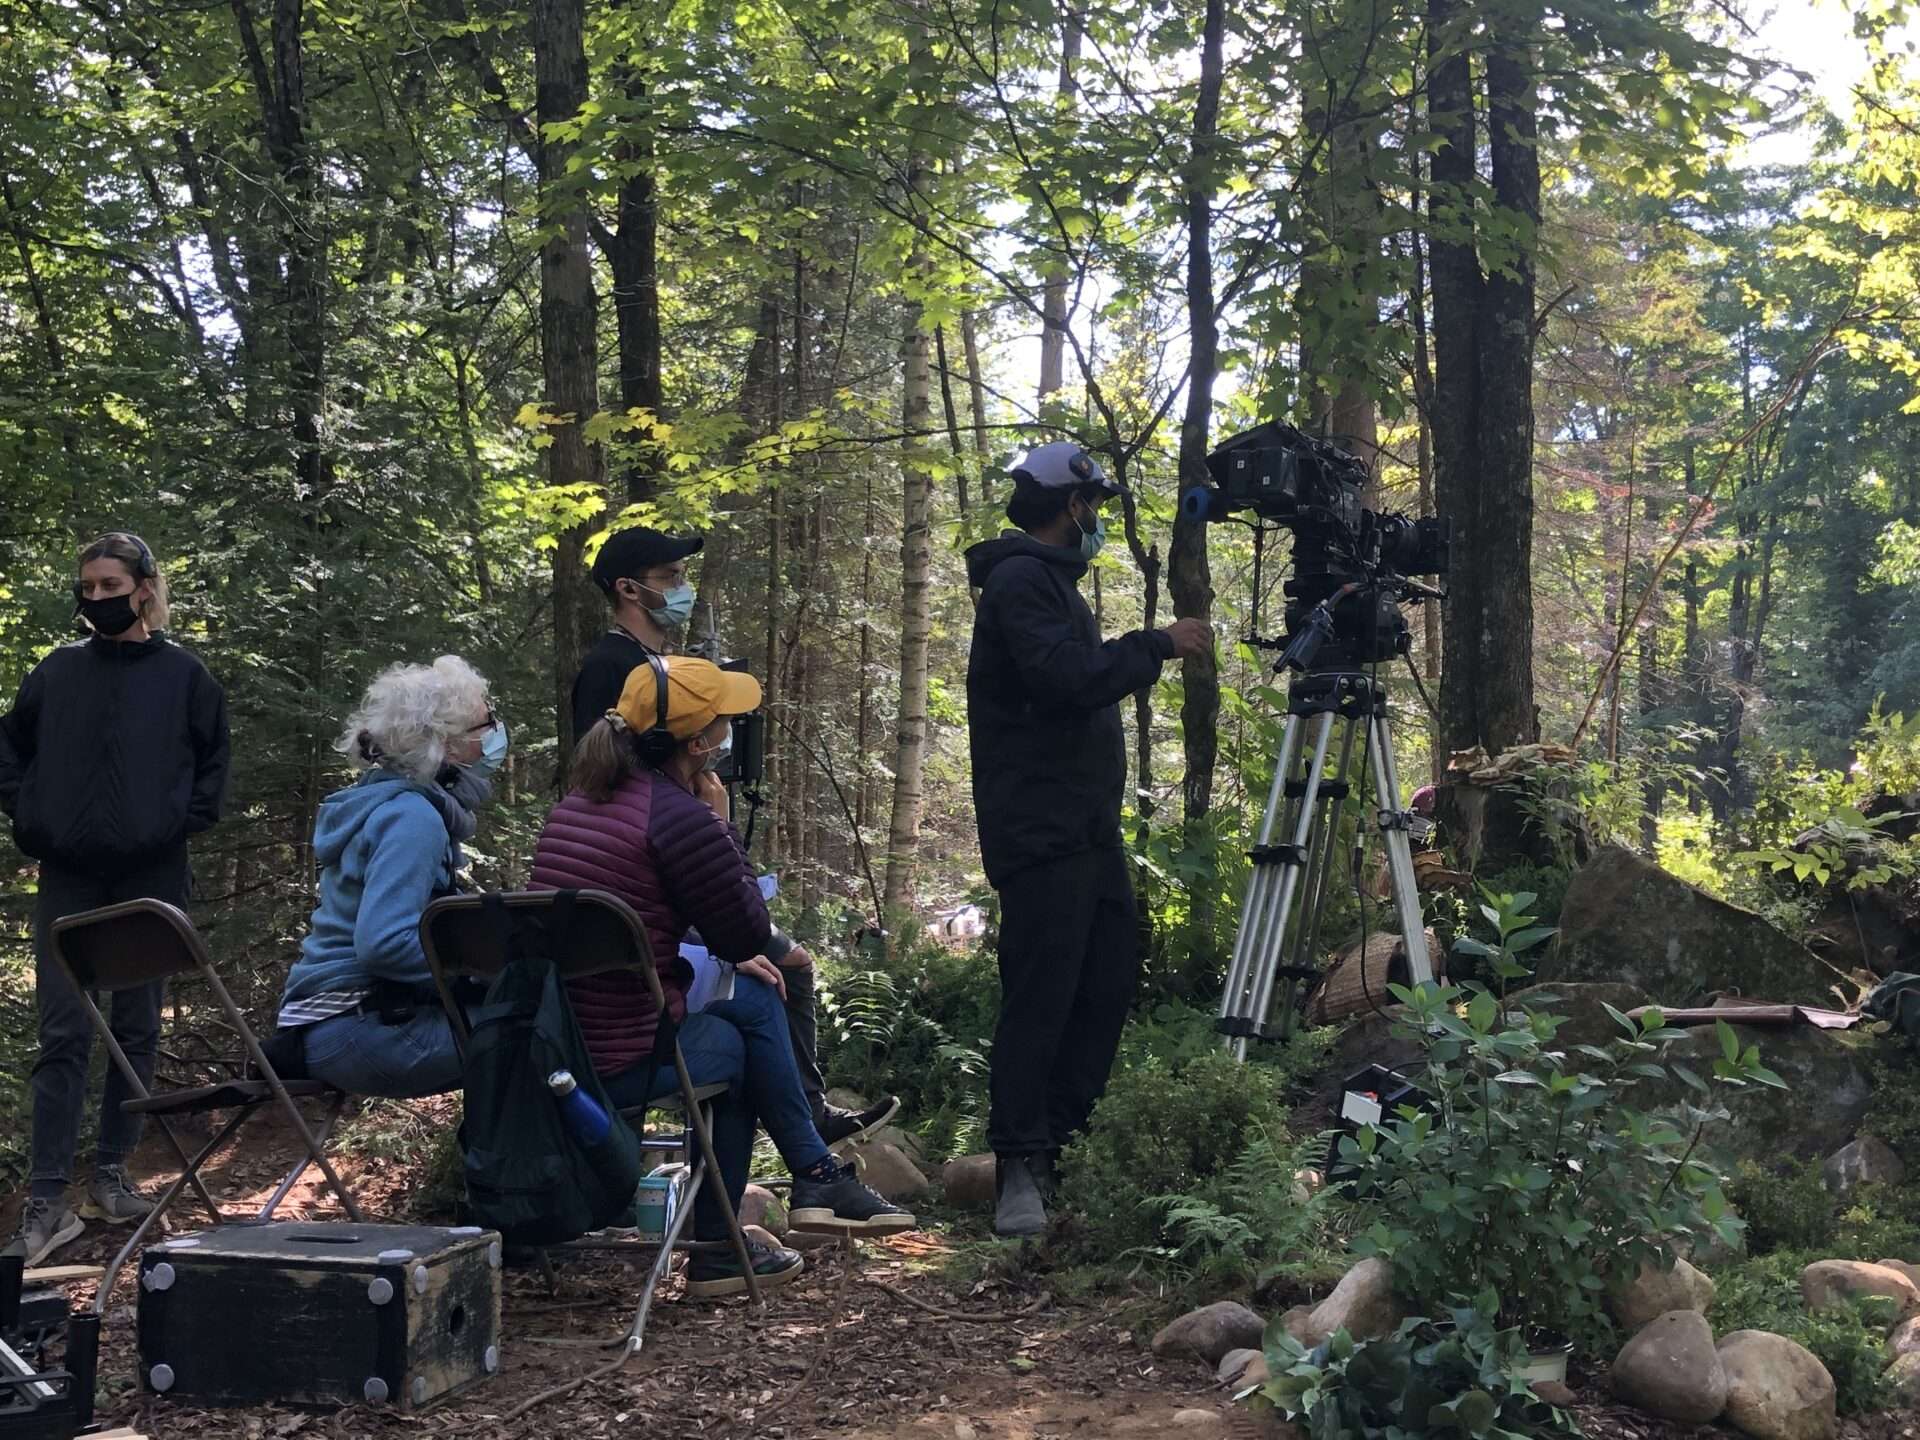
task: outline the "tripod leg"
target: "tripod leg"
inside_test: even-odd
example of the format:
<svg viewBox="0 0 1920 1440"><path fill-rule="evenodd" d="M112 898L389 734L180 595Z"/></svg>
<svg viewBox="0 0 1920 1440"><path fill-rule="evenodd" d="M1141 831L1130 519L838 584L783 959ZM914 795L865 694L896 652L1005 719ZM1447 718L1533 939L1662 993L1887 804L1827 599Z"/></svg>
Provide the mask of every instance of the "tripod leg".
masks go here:
<svg viewBox="0 0 1920 1440"><path fill-rule="evenodd" d="M1270 941L1251 959L1254 966L1252 1003L1249 1012L1257 1025L1264 1026L1271 1010L1277 973L1286 953L1286 929L1313 840L1313 828L1335 715L1330 712L1315 716L1316 721L1310 762L1288 842L1291 847L1290 857L1281 862L1279 887L1271 908ZM1244 1059L1246 1040L1240 1037L1235 1052Z"/></svg>
<svg viewBox="0 0 1920 1440"><path fill-rule="evenodd" d="M1341 804L1350 792L1354 746L1359 734L1360 716L1348 716L1345 720L1341 751L1333 785L1323 785L1316 851L1307 876L1303 907L1304 922L1299 928L1293 964L1300 968L1315 967L1320 924L1334 869L1333 854L1338 835Z"/></svg>
<svg viewBox="0 0 1920 1440"><path fill-rule="evenodd" d="M1229 971L1225 982L1219 1015L1222 1022L1247 1016L1246 1001L1253 956L1259 954L1263 939L1258 932L1277 878L1276 865L1256 862L1250 871ZM1284 725L1282 742L1256 843L1258 848L1270 844L1277 827L1282 826L1289 803L1287 797L1288 783L1298 758L1304 722L1301 717L1289 716Z"/></svg>
<svg viewBox="0 0 1920 1440"><path fill-rule="evenodd" d="M1430 983L1434 977L1425 939L1425 932L1404 812L1400 809L1398 780L1387 717L1382 712L1370 718L1369 747L1375 779L1379 820L1387 853L1392 894L1411 984L1415 986Z"/></svg>

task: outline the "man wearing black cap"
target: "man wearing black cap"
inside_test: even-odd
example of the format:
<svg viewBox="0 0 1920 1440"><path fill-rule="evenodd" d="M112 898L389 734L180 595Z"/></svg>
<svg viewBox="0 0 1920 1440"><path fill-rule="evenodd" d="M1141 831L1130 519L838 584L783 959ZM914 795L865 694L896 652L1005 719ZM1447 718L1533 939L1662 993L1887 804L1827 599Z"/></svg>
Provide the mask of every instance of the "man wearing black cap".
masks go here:
<svg viewBox="0 0 1920 1440"><path fill-rule="evenodd" d="M694 590L688 579L688 559L703 548L702 536L673 536L650 528L638 527L616 532L605 541L591 568L592 578L606 596L611 608L611 627L588 653L572 689L574 736L583 736L617 701L628 674L652 655L670 653L669 631L683 628L693 609Z"/></svg>
<svg viewBox="0 0 1920 1440"><path fill-rule="evenodd" d="M999 966L1003 996L992 1048L989 1141L997 1158L996 1231L1009 1237L1042 1231L1054 1160L1072 1135L1083 1128L1106 1084L1136 982L1139 961L1134 897L1119 824L1126 766L1118 702L1156 679L1166 660L1209 653L1212 634L1197 618L1104 641L1077 584L1106 539L1100 506L1120 488L1072 441L1037 446L1016 468L1007 515L1020 528L967 550L969 580L979 591L967 680L974 799L983 863L1000 900Z"/></svg>
<svg viewBox="0 0 1920 1440"><path fill-rule="evenodd" d="M616 705L628 675L652 656L675 653L671 632L682 630L693 611L695 591L688 579L688 559L702 550L703 537L671 535L640 526L613 533L603 545L589 572L610 601L612 626L588 653L571 692L575 737L583 735ZM830 1147L841 1147L885 1123L899 1108L897 1097L885 1096L868 1109L856 1112L828 1104L818 1063L813 961L808 951L775 927L765 954L780 970L794 1056L817 1129Z"/></svg>

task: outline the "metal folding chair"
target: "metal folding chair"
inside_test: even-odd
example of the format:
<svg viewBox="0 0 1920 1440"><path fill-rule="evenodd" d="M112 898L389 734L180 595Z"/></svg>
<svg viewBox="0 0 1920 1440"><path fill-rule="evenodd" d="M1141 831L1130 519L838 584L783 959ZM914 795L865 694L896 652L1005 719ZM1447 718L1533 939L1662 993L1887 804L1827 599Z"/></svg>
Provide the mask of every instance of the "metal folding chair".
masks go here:
<svg viewBox="0 0 1920 1440"><path fill-rule="evenodd" d="M762 1303L744 1232L720 1178L711 1138L712 1102L730 1089L725 1083L694 1086L676 1036L670 1057L680 1092L619 1112L639 1138L643 1151L685 1153L696 1150L682 1204L660 1240L635 1239L612 1242L577 1241L558 1249L630 1249L658 1246L625 1344L628 1353L639 1351L655 1291L669 1269L674 1251L719 1247L721 1242L684 1241L680 1238L702 1186L711 1179L730 1233L727 1243L741 1262L751 1303ZM547 924L560 891L530 891L493 896L463 895L446 897L430 903L420 923L424 949L463 1060L471 1030L452 983L460 978L488 981L506 966L512 931L503 931L487 908L490 900L503 902L510 917L522 923ZM552 960L562 980L613 970L632 970L642 977L658 1012L667 1007L644 924L625 902L606 891L574 891L564 946L551 947ZM646 1114L655 1109L681 1111L686 1128L677 1134L647 1135Z"/></svg>
<svg viewBox="0 0 1920 1440"><path fill-rule="evenodd" d="M282 1081L267 1059L241 1011L215 969L204 943L186 913L157 899L138 899L59 918L52 928L51 946L54 959L81 996L93 1025L134 1095L122 1109L152 1118L184 1167L108 1266L97 1291L95 1314L101 1314L119 1269L185 1188L191 1185L217 1224L232 1223L199 1179L199 1169L262 1105L277 1103L306 1150L259 1212L244 1223L266 1223L309 1166L316 1164L354 1222L366 1219L326 1156L324 1147L349 1096L317 1080ZM203 980L246 1052L235 1079L153 1094L141 1080L95 1000L93 992L131 989L191 972ZM234 1111L209 1141L190 1157L167 1117L217 1111ZM325 1119L317 1133L309 1128L295 1100L306 1096L327 1101Z"/></svg>

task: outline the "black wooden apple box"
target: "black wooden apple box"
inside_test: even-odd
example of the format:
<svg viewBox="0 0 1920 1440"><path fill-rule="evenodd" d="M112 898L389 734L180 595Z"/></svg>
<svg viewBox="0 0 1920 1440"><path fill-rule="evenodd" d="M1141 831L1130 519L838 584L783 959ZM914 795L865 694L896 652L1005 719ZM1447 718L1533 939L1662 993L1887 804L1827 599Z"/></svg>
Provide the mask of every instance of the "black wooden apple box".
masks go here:
<svg viewBox="0 0 1920 1440"><path fill-rule="evenodd" d="M329 1406L381 1402L417 1409L498 1371L502 1249L499 1233L477 1228L289 1222L219 1227L150 1246L141 1257L137 1331L142 1385L148 1390L201 1403L280 1403Z"/></svg>

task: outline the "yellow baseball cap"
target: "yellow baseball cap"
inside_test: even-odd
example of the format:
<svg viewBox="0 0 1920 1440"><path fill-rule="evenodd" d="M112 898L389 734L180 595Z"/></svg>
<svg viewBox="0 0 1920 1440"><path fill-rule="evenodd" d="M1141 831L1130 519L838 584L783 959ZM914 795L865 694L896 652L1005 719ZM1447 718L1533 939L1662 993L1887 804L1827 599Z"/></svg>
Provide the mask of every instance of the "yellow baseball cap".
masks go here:
<svg viewBox="0 0 1920 1440"><path fill-rule="evenodd" d="M762 685L752 676L738 671L724 671L709 661L685 656L662 657L661 663L667 668L666 728L677 739L690 739L706 729L716 718L750 713L761 705ZM636 735L655 727L660 687L653 663L635 667L628 675L616 707L622 718Z"/></svg>

